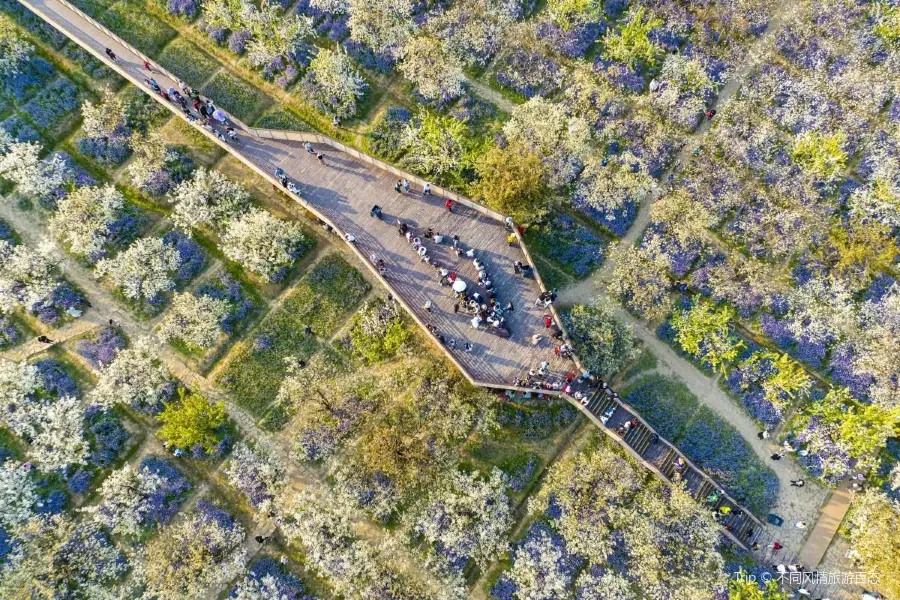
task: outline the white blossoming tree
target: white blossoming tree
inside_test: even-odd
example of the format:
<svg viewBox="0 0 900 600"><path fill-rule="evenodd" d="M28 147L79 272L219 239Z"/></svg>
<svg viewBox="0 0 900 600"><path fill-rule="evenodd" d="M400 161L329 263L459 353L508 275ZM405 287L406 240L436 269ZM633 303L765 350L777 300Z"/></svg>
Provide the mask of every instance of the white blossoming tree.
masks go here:
<svg viewBox="0 0 900 600"><path fill-rule="evenodd" d="M663 319L668 314L670 303L668 296L671 281L665 256L652 246L648 247L643 247L617 249L610 255L615 264L609 287L610 293L624 302L629 309L639 313L649 320Z"/></svg>
<svg viewBox="0 0 900 600"><path fill-rule="evenodd" d="M506 481L501 471L495 468L487 478L455 471L440 479L435 487L425 497L415 504L407 516L412 531L429 543L455 556L470 559L482 569L503 554L507 547L506 534L512 524L511 510L506 491Z"/></svg>
<svg viewBox="0 0 900 600"><path fill-rule="evenodd" d="M560 509L554 526L565 538L569 548L596 563L603 564L619 542L613 537L616 526L613 521L615 509L627 506L642 484L641 477L628 462L616 454L603 448L555 464L537 496L532 501L532 510L543 511L552 503Z"/></svg>
<svg viewBox="0 0 900 600"><path fill-rule="evenodd" d="M16 75L31 53L33 48L18 31L14 23L8 16L0 14L0 75L7 76Z"/></svg>
<svg viewBox="0 0 900 600"><path fill-rule="evenodd" d="M96 523L72 520L61 514L33 518L16 533L16 550L0 568L0 598L21 599L34 597L33 592L43 597L66 597L76 588L82 596L102 600L115 600L110 594L121 576L128 570L128 561Z"/></svg>
<svg viewBox="0 0 900 600"><path fill-rule="evenodd" d="M136 469L126 463L122 468L114 471L105 479L100 489L100 499L98 503L81 509L113 534L128 536L137 536L141 534L143 525L151 508L149 498L164 489L164 481L160 476L145 468Z"/></svg>
<svg viewBox="0 0 900 600"><path fill-rule="evenodd" d="M317 107L340 118L347 118L356 115L358 100L364 96L368 88L367 84L352 64L346 53L340 50L320 49L310 65L309 74L312 82L310 86Z"/></svg>
<svg viewBox="0 0 900 600"><path fill-rule="evenodd" d="M40 388L42 384L40 373L34 365L0 358L0 402L4 408L0 415L0 422L16 433L24 437L34 437L37 433L33 422L34 418L32 414L33 396Z"/></svg>
<svg viewBox="0 0 900 600"><path fill-rule="evenodd" d="M43 404L37 413L39 417L38 426L38 433L31 442L30 453L33 459L47 472L63 469L73 464L84 464L88 455L89 445L84 433L84 412L80 401L73 397L67 396Z"/></svg>
<svg viewBox="0 0 900 600"><path fill-rule="evenodd" d="M259 449L255 449L243 442L239 442L235 447L225 473L230 483L243 493L248 499L255 510L254 515L258 518L266 516L273 508L273 503L276 497L286 488L286 472L284 466L269 454L265 454Z"/></svg>
<svg viewBox="0 0 900 600"><path fill-rule="evenodd" d="M206 295L196 296L190 293L179 293L174 296L171 306L159 326L158 335L165 341L179 339L191 346L204 349L214 346L222 334L222 324L229 314L230 310L230 305L228 301L223 299L216 299Z"/></svg>
<svg viewBox="0 0 900 600"><path fill-rule="evenodd" d="M213 586L223 584L233 579L243 570L246 563L246 552L239 548L245 537L245 531L239 522L227 523L208 514L208 510L197 508L182 520L169 526L147 544L146 559L142 575L149 596L161 600L180 600L184 598L195 598L205 596Z"/></svg>
<svg viewBox="0 0 900 600"><path fill-rule="evenodd" d="M73 254L91 259L104 255L112 237L111 226L122 217L125 209L124 196L111 183L101 187L85 187L77 189L59 201L57 210L50 219L49 229Z"/></svg>
<svg viewBox="0 0 900 600"><path fill-rule="evenodd" d="M399 68L404 77L416 86L418 93L428 101L446 101L460 96L463 92L464 75L462 69L453 56L446 52L439 40L425 36L418 36L410 39L406 44L403 51L403 58Z"/></svg>
<svg viewBox="0 0 900 600"><path fill-rule="evenodd" d="M90 397L91 404L107 409L118 403L129 405L151 411L159 405L172 379L168 372L151 348L151 341L147 338L140 338L128 348L120 350L110 364L102 367L99 372L98 381Z"/></svg>
<svg viewBox="0 0 900 600"><path fill-rule="evenodd" d="M285 508L286 518L282 529L288 540L301 543L305 550L309 567L320 576L328 579L336 593L348 597L368 597L367 592L372 592L376 589L396 589L400 587L395 574L388 572L380 565L374 548L361 540L355 538L351 525L352 514L347 504L339 502L324 502L307 491L290 497L280 499L278 505Z"/></svg>
<svg viewBox="0 0 900 600"><path fill-rule="evenodd" d="M569 114L562 105L550 102L541 97L535 97L515 108L509 121L504 124L503 131L509 142L521 144L541 156L548 167L548 180L552 187L560 188L572 182L581 170L588 155L591 151L591 127L585 119Z"/></svg>
<svg viewBox="0 0 900 600"><path fill-rule="evenodd" d="M100 260L94 269L97 277L107 277L114 286L120 289L125 297L134 301L153 301L161 295L174 289L175 283L172 277L181 264L180 255L175 248L154 237L138 239L130 246L114 258Z"/></svg>
<svg viewBox="0 0 900 600"><path fill-rule="evenodd" d="M82 117L82 132L85 137L104 139L108 140L122 135L126 120L126 102L107 88L102 91L100 102L95 103L88 100L84 101L81 107Z"/></svg>
<svg viewBox="0 0 900 600"><path fill-rule="evenodd" d="M16 184L18 191L25 195L31 195L41 197L46 195L65 184L70 174L69 168L61 156L57 154L52 154L45 160L40 160L41 146L33 142L11 142L0 156L0 176Z"/></svg>
<svg viewBox="0 0 900 600"><path fill-rule="evenodd" d="M28 310L47 301L60 284L56 268L58 258L51 243L43 243L36 249L23 245L13 246L4 240L0 240L0 314L7 313L20 306Z"/></svg>
<svg viewBox="0 0 900 600"><path fill-rule="evenodd" d="M33 516L35 504L38 498L35 489L28 472L21 463L7 458L0 466L0 524L8 532L12 532L19 526L25 523Z"/></svg>
<svg viewBox="0 0 900 600"><path fill-rule="evenodd" d="M169 195L169 202L175 206L172 215L175 225L189 234L193 229L204 226L209 226L220 233L230 220L237 218L248 210L251 195L241 186L231 181L219 172L201 168L196 170L191 178L179 184Z"/></svg>
<svg viewBox="0 0 900 600"><path fill-rule="evenodd" d="M613 221L617 218L615 212L629 203L639 204L652 188L655 181L642 169L633 170L632 165L638 162L629 152L611 161L607 160L605 165L603 160L592 157L588 160L575 188L574 195L575 199L600 212L606 220Z"/></svg>
<svg viewBox="0 0 900 600"><path fill-rule="evenodd" d="M572 582L572 575L569 569L565 569L565 563L569 560L564 549L557 544L546 530L541 530L535 535L531 536L515 551L513 564L507 575L516 587L518 596L522 598L564 598L569 596L568 589Z"/></svg>
<svg viewBox="0 0 900 600"><path fill-rule="evenodd" d="M258 5L248 0L211 0L203 4L203 20L207 25L237 31L245 30L250 32L252 36L247 46L247 57L254 66L261 67L277 56L287 54L305 37L311 36L312 30L310 20L293 14L285 14L278 3L265 0Z"/></svg>
<svg viewBox="0 0 900 600"><path fill-rule="evenodd" d="M251 271L271 281L278 281L308 247L308 239L298 224L276 218L267 211L260 209L252 209L229 222L221 238L223 252L228 258L241 264Z"/></svg>
<svg viewBox="0 0 900 600"><path fill-rule="evenodd" d="M385 52L394 57L398 57L406 41L416 28L415 23L412 18L413 2L409 0L349 0L349 25L352 39L366 44L377 52Z"/></svg>

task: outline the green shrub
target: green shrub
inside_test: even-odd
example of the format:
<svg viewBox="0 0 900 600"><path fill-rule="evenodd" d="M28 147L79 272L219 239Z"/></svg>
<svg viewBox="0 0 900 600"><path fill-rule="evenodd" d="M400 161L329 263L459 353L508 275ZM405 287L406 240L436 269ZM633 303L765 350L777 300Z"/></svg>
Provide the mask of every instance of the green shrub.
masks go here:
<svg viewBox="0 0 900 600"><path fill-rule="evenodd" d="M622 391L625 402L633 406L662 437L673 439L682 432L699 407L697 399L684 384L661 375L653 374L641 378Z"/></svg>
<svg viewBox="0 0 900 600"><path fill-rule="evenodd" d="M406 344L410 337L410 332L404 323L399 309L395 303L380 299L368 303L358 312L354 315L349 331L350 340L355 351L369 364L380 362L393 357Z"/></svg>
<svg viewBox="0 0 900 600"><path fill-rule="evenodd" d="M128 2L118 2L110 7L107 11L97 18L107 27L143 52L152 56L158 55L165 45L177 35L176 31L171 28L161 21L150 15L144 7Z"/></svg>
<svg viewBox="0 0 900 600"><path fill-rule="evenodd" d="M212 99L216 105L242 120L251 121L271 100L254 86L224 70L217 73L203 88L202 93Z"/></svg>
<svg viewBox="0 0 900 600"><path fill-rule="evenodd" d="M178 38L171 42L157 58L157 62L163 67L190 84L199 87L223 66L217 60L188 41Z"/></svg>

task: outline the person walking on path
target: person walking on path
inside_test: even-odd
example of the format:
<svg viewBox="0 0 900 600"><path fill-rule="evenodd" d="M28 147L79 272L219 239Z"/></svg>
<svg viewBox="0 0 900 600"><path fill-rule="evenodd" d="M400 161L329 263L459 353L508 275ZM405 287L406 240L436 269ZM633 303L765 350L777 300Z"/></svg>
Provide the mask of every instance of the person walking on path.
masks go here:
<svg viewBox="0 0 900 600"><path fill-rule="evenodd" d="M399 179L395 184L394 188L397 193L402 193L402 183Z"/></svg>
<svg viewBox="0 0 900 600"><path fill-rule="evenodd" d="M464 349L466 353L472 353L473 351L473 347L471 343L467 342L466 341Z"/></svg>
<svg viewBox="0 0 900 600"><path fill-rule="evenodd" d="M36 339L40 342L46 344L52 344L54 340L52 340L45 335L41 335Z"/></svg>
<svg viewBox="0 0 900 600"><path fill-rule="evenodd" d="M314 153L313 147L312 147L311 143L307 142L304 145L306 152L311 154Z"/></svg>
<svg viewBox="0 0 900 600"><path fill-rule="evenodd" d="M447 199L445 203L445 207L447 208L448 212L452 212L453 201L451 199Z"/></svg>
<svg viewBox="0 0 900 600"><path fill-rule="evenodd" d="M426 182L423 189L423 195L428 196L432 195L431 194L431 184Z"/></svg>
<svg viewBox="0 0 900 600"><path fill-rule="evenodd" d="M147 71L152 73L153 71L151 64L147 61L144 61L143 66Z"/></svg>
<svg viewBox="0 0 900 600"><path fill-rule="evenodd" d="M405 192L408 193L410 192L410 183L405 177L402 181L402 185Z"/></svg>
<svg viewBox="0 0 900 600"><path fill-rule="evenodd" d="M120 62L118 58L114 52L109 48L105 48L105 52L108 57L113 61L117 63Z"/></svg>
<svg viewBox="0 0 900 600"><path fill-rule="evenodd" d="M516 242L516 236L512 233L511 233L506 237L508 246L512 247Z"/></svg>
<svg viewBox="0 0 900 600"><path fill-rule="evenodd" d="M778 461L782 459L783 457L783 455L779 453L775 452L777 453L773 453L770 458L775 461Z"/></svg>
<svg viewBox="0 0 900 600"><path fill-rule="evenodd" d="M791 480L791 486L800 488L804 486L805 485L805 481L801 479L799 480Z"/></svg>
<svg viewBox="0 0 900 600"><path fill-rule="evenodd" d="M761 440L765 440L769 438L769 434L767 430L763 430L759 432L758 431L757 438Z"/></svg>
<svg viewBox="0 0 900 600"><path fill-rule="evenodd" d="M552 318L549 314L545 314L544 317L544 325L547 329L551 327L553 323L553 319Z"/></svg>
<svg viewBox="0 0 900 600"><path fill-rule="evenodd" d="M226 128L227 134L230 140L236 143L239 143L239 140L234 128L232 127L228 127Z"/></svg>
<svg viewBox="0 0 900 600"><path fill-rule="evenodd" d="M322 153L318 153L316 156L316 157L320 164L324 166L325 165L324 156Z"/></svg>
<svg viewBox="0 0 900 600"><path fill-rule="evenodd" d="M537 346L540 342L542 338L542 336L538 334L534 334L531 339L531 342L533 346Z"/></svg>
<svg viewBox="0 0 900 600"><path fill-rule="evenodd" d="M454 304L454 314L458 314L460 309L460 303L458 302Z"/></svg>
<svg viewBox="0 0 900 600"><path fill-rule="evenodd" d="M431 300L426 300L426 301L423 306L424 310L428 312L432 312L433 304Z"/></svg>
<svg viewBox="0 0 900 600"><path fill-rule="evenodd" d="M793 523L793 527L797 529L804 530L808 529L808 524L802 521L798 521Z"/></svg>

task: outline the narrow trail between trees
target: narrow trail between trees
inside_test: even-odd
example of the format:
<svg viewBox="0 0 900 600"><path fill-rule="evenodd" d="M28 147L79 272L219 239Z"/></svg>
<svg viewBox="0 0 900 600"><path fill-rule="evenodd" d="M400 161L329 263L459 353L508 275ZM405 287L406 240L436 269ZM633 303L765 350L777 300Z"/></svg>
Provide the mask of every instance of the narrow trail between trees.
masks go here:
<svg viewBox="0 0 900 600"><path fill-rule="evenodd" d="M829 496L829 490L812 481L801 466L791 459L774 461L769 458L779 446L757 438L759 426L735 400L719 387L717 380L707 376L656 336L654 330L643 320L616 305L616 317L631 325L636 335L661 362L660 371L668 371L683 382L699 401L734 426L762 461L773 469L779 480L780 488L777 502L771 511L785 518L785 528L779 529L769 525L770 532L793 554L799 552L809 532L791 527L794 521L817 522L820 507ZM713 106L721 106L736 95L747 76L769 56L772 41L785 24L787 15L794 8L792 3L780 4L770 20L767 31L747 49L747 56L720 91ZM608 296L607 287L616 263L608 257L602 267L590 277L562 289L559 295L561 304L565 306L588 303L596 296ZM665 193L665 184L661 183L649 193L642 203L635 221L624 237L617 242L618 248L624 249L637 244L650 221L650 210L657 196ZM661 182L666 182L670 174L675 176L681 166L690 160L692 152L701 145L712 124L707 118L690 134L684 137L684 144L669 168L660 178ZM790 481L802 478L807 483L803 488L792 487Z"/></svg>

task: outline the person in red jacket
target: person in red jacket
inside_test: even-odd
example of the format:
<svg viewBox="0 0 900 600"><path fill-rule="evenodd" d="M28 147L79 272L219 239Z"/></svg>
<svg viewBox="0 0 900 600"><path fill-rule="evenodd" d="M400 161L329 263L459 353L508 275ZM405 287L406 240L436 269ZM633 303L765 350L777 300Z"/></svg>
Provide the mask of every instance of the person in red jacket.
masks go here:
<svg viewBox="0 0 900 600"><path fill-rule="evenodd" d="M445 203L445 207L446 207L448 211L452 212L452 209L453 203L451 199L447 199Z"/></svg>

